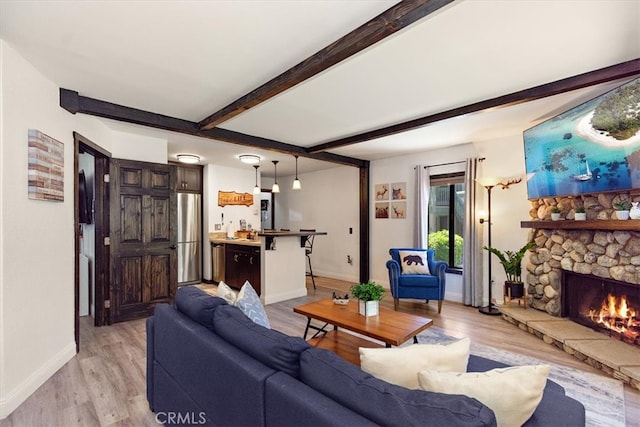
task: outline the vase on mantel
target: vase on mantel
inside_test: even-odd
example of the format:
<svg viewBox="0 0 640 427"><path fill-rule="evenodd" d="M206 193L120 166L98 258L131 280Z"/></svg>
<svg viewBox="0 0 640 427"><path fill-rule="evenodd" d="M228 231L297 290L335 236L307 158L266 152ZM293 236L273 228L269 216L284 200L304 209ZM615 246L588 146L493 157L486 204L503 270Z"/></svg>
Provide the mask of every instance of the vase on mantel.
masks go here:
<svg viewBox="0 0 640 427"><path fill-rule="evenodd" d="M366 316L375 316L379 314L379 301L377 300L363 301L365 300L359 300L359 314Z"/></svg>
<svg viewBox="0 0 640 427"><path fill-rule="evenodd" d="M640 211L639 202L632 202L632 206L629 212L629 215L630 219L640 219Z"/></svg>
<svg viewBox="0 0 640 427"><path fill-rule="evenodd" d="M615 213L617 219L620 220L625 220L629 219L630 215L630 211L624 210L616 210Z"/></svg>

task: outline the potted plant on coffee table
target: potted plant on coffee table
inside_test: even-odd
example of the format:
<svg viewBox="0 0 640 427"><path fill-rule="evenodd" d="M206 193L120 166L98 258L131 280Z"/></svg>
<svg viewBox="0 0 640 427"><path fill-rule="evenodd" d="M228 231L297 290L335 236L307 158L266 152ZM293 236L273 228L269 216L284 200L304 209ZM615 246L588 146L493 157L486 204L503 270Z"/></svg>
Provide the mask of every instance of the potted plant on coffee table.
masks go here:
<svg viewBox="0 0 640 427"><path fill-rule="evenodd" d="M535 243L531 241L515 252L507 250L503 252L496 248L484 246L483 248L497 256L504 269L507 279L504 285L504 295L510 299L517 298L523 298L525 295L524 288L524 284L521 279L521 263L526 251L535 246Z"/></svg>
<svg viewBox="0 0 640 427"><path fill-rule="evenodd" d="M384 287L373 281L370 281L366 283L359 283L352 285L350 290L353 297L359 300L359 313L368 316L374 316L379 314L379 302L383 297L386 291Z"/></svg>

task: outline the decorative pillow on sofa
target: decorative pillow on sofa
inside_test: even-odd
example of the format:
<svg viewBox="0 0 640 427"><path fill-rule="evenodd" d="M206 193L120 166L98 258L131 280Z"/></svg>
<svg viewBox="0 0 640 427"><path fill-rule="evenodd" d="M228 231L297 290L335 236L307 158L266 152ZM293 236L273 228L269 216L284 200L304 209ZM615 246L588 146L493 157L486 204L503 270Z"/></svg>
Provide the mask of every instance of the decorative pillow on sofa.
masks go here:
<svg viewBox="0 0 640 427"><path fill-rule="evenodd" d="M499 427L521 426L529 419L541 401L550 367L546 365L536 365L534 366L519 366L504 368L500 368L484 372L462 373L423 371L418 374L418 378L421 389L429 391L451 394L461 394L475 398L493 410Z"/></svg>
<svg viewBox="0 0 640 427"><path fill-rule="evenodd" d="M229 305L234 305L237 297L235 292L227 285L222 281L220 281L217 287L216 296L217 296L225 300Z"/></svg>
<svg viewBox="0 0 640 427"><path fill-rule="evenodd" d="M270 323L261 301L259 297L249 282L246 280L238 294L235 304L246 316L256 323L270 329Z"/></svg>
<svg viewBox="0 0 640 427"><path fill-rule="evenodd" d="M490 409L476 400L465 396L459 396L415 390L400 387L378 379L360 369L355 365L327 350L312 347L300 354L300 380L333 400L365 417L379 425L398 426L444 426L475 427L495 425L495 416Z"/></svg>
<svg viewBox="0 0 640 427"><path fill-rule="evenodd" d="M226 300L212 296L195 286L182 286L178 288L175 297L175 305L177 310L197 322L213 331L213 313L216 308L221 305L227 305Z"/></svg>
<svg viewBox="0 0 640 427"><path fill-rule="evenodd" d="M469 357L470 345L470 338L464 338L456 342L447 345L433 344L414 344L406 347L388 348L359 348L362 370L384 381L411 389L419 389L417 374L421 371L428 370L454 372L466 372Z"/></svg>
<svg viewBox="0 0 640 427"><path fill-rule="evenodd" d="M399 251L399 254L402 274L431 274L429 270L427 259L427 250L422 250L420 251Z"/></svg>

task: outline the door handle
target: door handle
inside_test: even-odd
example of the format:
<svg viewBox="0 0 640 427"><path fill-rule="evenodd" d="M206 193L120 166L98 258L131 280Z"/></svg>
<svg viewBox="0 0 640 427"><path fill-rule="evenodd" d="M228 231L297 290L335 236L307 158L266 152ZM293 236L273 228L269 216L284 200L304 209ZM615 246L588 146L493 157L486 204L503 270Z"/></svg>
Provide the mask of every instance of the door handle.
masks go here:
<svg viewBox="0 0 640 427"><path fill-rule="evenodd" d="M169 246L169 249L175 250L177 247L177 245L173 244Z"/></svg>

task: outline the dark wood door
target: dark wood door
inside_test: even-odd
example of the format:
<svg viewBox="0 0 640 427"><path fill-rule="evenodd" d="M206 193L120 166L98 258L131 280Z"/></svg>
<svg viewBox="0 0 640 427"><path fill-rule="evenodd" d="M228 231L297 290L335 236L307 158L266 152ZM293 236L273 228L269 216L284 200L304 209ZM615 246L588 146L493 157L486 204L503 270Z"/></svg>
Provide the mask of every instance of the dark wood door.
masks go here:
<svg viewBox="0 0 640 427"><path fill-rule="evenodd" d="M177 209L175 195L172 185L175 180L169 165L114 159L111 164L111 189L112 193L111 220L112 283L111 290L111 321L115 322L148 316L152 313L153 307L158 303L172 301L177 287Z"/></svg>

